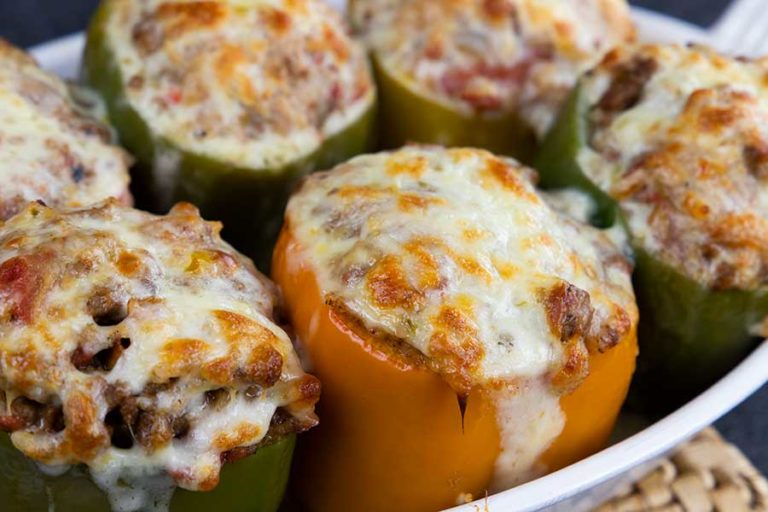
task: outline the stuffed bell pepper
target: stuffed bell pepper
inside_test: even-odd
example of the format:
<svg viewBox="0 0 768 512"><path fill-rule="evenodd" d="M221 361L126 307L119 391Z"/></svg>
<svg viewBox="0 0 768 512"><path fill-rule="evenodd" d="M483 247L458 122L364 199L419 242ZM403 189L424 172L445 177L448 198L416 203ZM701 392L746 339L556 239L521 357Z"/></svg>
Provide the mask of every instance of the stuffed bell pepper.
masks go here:
<svg viewBox="0 0 768 512"><path fill-rule="evenodd" d="M219 239L220 224L204 222L192 206L180 204L162 218L118 205L114 200L86 209L59 212L34 202L0 227L0 427L0 467L1 510L24 512L240 511L275 512L287 481L295 434L311 427L317 422L313 409L319 393L319 381L303 372L288 336L275 322L273 314L277 298L275 287L253 267L252 263Z"/></svg>
<svg viewBox="0 0 768 512"><path fill-rule="evenodd" d="M286 310L314 373L324 382L318 413L323 423L300 442L295 491L309 511L430 511L483 497L485 493L505 489L594 453L606 442L626 393L635 364L637 315L628 262L601 231L574 221L547 206L530 183L534 172L482 150L411 146L397 151L357 157L329 172L311 175L289 202L286 219L273 261L273 274L284 295Z"/></svg>
<svg viewBox="0 0 768 512"><path fill-rule="evenodd" d="M541 149L538 164L544 186L573 186L589 192L595 199L594 219L601 224L619 223L626 228L636 259L635 287L640 309L640 327L642 383L665 392L654 396L685 398L733 367L754 344L755 337L768 335L768 220L768 111L767 62L728 58L703 47L647 45L615 50L581 80Z"/></svg>
<svg viewBox="0 0 768 512"><path fill-rule="evenodd" d="M126 205L130 203L128 166L131 160L123 150L110 144L111 134L109 128L90 115L61 79L42 70L28 54L0 39L0 222L17 213L29 202L38 200L55 207L80 207L98 202L114 196Z"/></svg>
<svg viewBox="0 0 768 512"><path fill-rule="evenodd" d="M112 123L117 127L121 141L138 159L134 189L138 205L162 212L179 199L195 203L206 217L220 219L226 225L222 236L256 259L259 267L269 260L288 194L296 178L313 170L328 167L365 150L369 143L375 94L363 48L348 37L340 17L321 0L240 1L162 0L104 0L91 23L84 60L84 79L105 97Z"/></svg>
<svg viewBox="0 0 768 512"><path fill-rule="evenodd" d="M394 148L408 142L436 143L451 146L473 146L526 159L531 155L538 137L546 131L580 73L598 62L602 55L615 45L633 39L634 31L625 0L551 1L529 0L350 0L350 13L353 25L370 47L380 98L380 136L385 147Z"/></svg>

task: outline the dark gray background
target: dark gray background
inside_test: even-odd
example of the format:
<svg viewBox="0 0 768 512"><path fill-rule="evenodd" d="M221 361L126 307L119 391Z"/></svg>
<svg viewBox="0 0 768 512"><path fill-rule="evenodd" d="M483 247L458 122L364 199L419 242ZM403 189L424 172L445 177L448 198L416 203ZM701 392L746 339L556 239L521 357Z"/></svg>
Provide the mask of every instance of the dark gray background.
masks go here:
<svg viewBox="0 0 768 512"><path fill-rule="evenodd" d="M31 45L83 29L90 14L99 0L0 0L0 35L21 46ZM763 472L768 473L768 444L764 440L764 436L768 429L768 385L754 396L716 424L726 437L740 446L760 468ZM728 0L634 0L633 4L667 13L705 27L710 25L718 18L729 2Z"/></svg>
<svg viewBox="0 0 768 512"><path fill-rule="evenodd" d="M0 36L20 46L29 46L59 36L82 30L90 13L94 10L99 0L0 0ZM630 0L632 4L667 13L703 26L708 26L716 20L730 0Z"/></svg>

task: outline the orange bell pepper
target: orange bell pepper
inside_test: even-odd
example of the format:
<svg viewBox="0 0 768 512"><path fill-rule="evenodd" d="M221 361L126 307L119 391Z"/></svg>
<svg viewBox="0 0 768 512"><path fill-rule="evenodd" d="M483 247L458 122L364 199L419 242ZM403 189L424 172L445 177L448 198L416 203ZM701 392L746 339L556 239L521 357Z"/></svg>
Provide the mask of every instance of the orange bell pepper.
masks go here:
<svg viewBox="0 0 768 512"><path fill-rule="evenodd" d="M311 361L313 373L323 381L323 392L318 411L322 423L301 440L295 469L294 492L310 511L364 510L369 511L426 511L452 506L462 492L479 499L488 492L496 458L500 452L500 435L493 405L480 389L470 392L463 419L455 391L436 373L409 364L378 349L369 338L339 317L325 303L312 267L303 259L301 247L286 223L273 258L273 277L283 290L286 309L298 337ZM560 405L566 419L564 430L539 460L549 470L556 470L600 450L607 441L627 391L638 351L634 327L614 348L591 356L589 377L574 392L561 398Z"/></svg>

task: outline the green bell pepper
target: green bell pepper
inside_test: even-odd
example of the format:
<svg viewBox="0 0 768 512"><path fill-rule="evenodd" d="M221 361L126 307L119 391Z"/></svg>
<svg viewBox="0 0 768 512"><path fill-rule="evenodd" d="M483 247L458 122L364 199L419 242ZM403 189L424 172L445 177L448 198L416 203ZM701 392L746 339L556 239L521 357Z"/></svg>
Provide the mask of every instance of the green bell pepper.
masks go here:
<svg viewBox="0 0 768 512"><path fill-rule="evenodd" d="M729 371L755 347L757 340L749 331L749 327L763 320L768 314L768 289L750 291L734 289L713 291L681 273L639 247L635 247L635 272L633 278L640 315L638 333L641 349L638 367L637 400L645 400L651 393L661 391L662 403L673 405L694 395Z"/></svg>
<svg viewBox="0 0 768 512"><path fill-rule="evenodd" d="M618 223L626 230L634 253L635 271L633 278L640 314L639 335L640 351L635 386L640 401L657 408L668 408L690 398L734 367L755 345L756 341L749 328L768 315L768 288L755 291L737 290L713 290L701 284L647 252L630 230L617 201L591 181L578 162L577 155L588 142L588 104L578 85L573 90L556 123L543 141L535 161L542 188L572 187L583 191L593 198L597 208L591 222L598 226L608 227Z"/></svg>
<svg viewBox="0 0 768 512"><path fill-rule="evenodd" d="M514 112L479 114L469 114L445 105L416 92L404 81L388 70L374 53L371 58L379 96L379 144L388 149L396 148L410 142L437 144L451 147L462 146L483 148L495 153L513 156L524 162L530 161L536 146L536 138L532 129Z"/></svg>
<svg viewBox="0 0 768 512"><path fill-rule="evenodd" d="M213 510L220 512L275 512L281 503L288 479L291 460L295 443L295 435L289 435L272 444L263 447L250 456L225 465L222 470L220 484L211 492L195 492L179 489L175 490L170 506L170 512L207 512ZM48 476L40 472L34 463L13 447L7 434L0 432L0 495L2 502L0 509L9 512L108 512L110 508L106 495L92 482L86 470L76 466L60 476Z"/></svg>
<svg viewBox="0 0 768 512"><path fill-rule="evenodd" d="M611 227L617 220L618 205L615 200L602 190L585 175L577 160L578 154L587 143L587 105L578 85L572 91L563 107L557 120L543 140L534 160L534 166L539 172L539 185L546 189L575 188L582 191L591 197L595 205L595 209L590 221L595 225L604 228Z"/></svg>
<svg viewBox="0 0 768 512"><path fill-rule="evenodd" d="M280 168L255 169L239 166L180 148L167 138L157 135L136 110L132 108L124 93L124 82L105 33L110 6L109 1L102 1L89 26L82 70L83 80L104 98L112 125L116 127L120 141L137 159L132 174L132 188L137 206L152 211L163 213L177 201L189 201L196 205L204 217L222 221L224 225L222 236L242 252L252 257L261 270L268 271L272 250L281 226L283 212L291 191L299 178L315 170L329 168L372 147L375 112L375 100L361 117L341 132L329 138L315 151ZM179 158L178 171L169 184L167 176L160 177L155 170L156 160L170 154Z"/></svg>

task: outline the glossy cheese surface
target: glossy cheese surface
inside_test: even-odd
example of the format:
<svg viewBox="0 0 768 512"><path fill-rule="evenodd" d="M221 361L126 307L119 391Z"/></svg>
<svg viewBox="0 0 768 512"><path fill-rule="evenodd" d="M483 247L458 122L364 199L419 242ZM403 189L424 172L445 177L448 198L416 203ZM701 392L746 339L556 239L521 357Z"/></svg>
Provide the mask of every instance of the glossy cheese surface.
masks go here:
<svg viewBox="0 0 768 512"><path fill-rule="evenodd" d="M116 197L125 203L130 203L128 167L130 160L123 150L110 144L111 134L108 128L85 111L84 107L77 103L62 80L42 70L29 55L0 39L0 220L6 219L19 211L30 201L42 200L48 205L58 207L79 207L99 202L109 197Z"/></svg>
<svg viewBox="0 0 768 512"><path fill-rule="evenodd" d="M338 14L321 0L202 1L198 0L108 0L106 22L107 43L122 77L124 92L131 107L138 112L156 136L171 142L176 147L235 165L255 169L275 169L316 151L325 139L345 129L372 105L374 93L363 48L350 39Z"/></svg>
<svg viewBox="0 0 768 512"><path fill-rule="evenodd" d="M388 72L402 80L417 92L468 113L493 113L519 111L540 135L545 132L580 73L594 65L609 48L635 37L625 0L439 0L353 0L350 4L353 25L359 30Z"/></svg>
<svg viewBox="0 0 768 512"><path fill-rule="evenodd" d="M768 62L728 58L704 47L646 45L612 51L599 66L586 75L581 87L589 110L589 143L577 157L583 170L600 187L619 201L635 243L701 284L717 289L755 289L768 284L768 117Z"/></svg>
<svg viewBox="0 0 768 512"><path fill-rule="evenodd" d="M114 510L134 510L171 491L174 485L193 490L209 490L217 485L222 464L252 453L260 444L315 425L313 406L320 390L317 380L303 372L289 338L273 317L277 296L273 285L244 258L219 239L220 224L203 221L191 205L179 204L166 217L157 217L109 202L92 208L61 213L34 203L0 229L0 428L10 431L14 446L47 468L82 463L87 465L95 481L109 496Z"/></svg>

